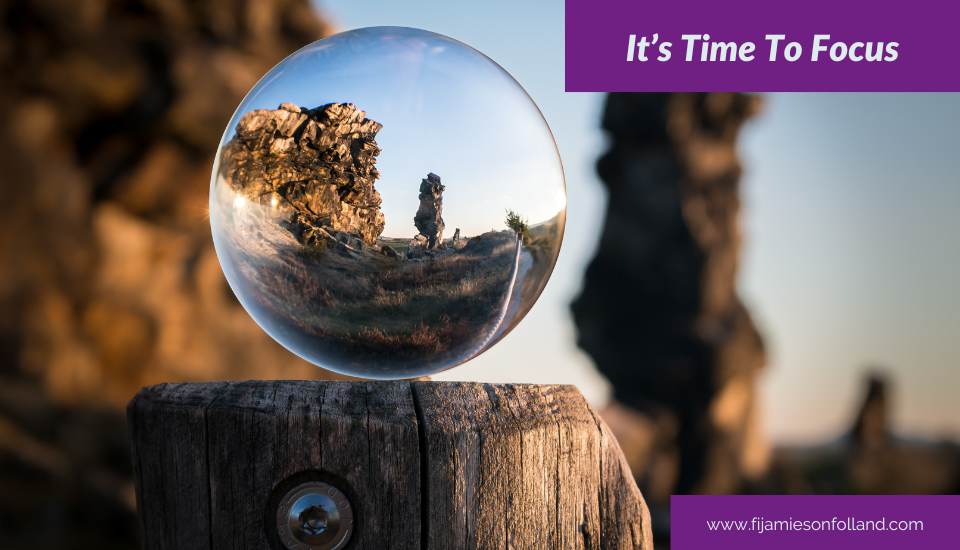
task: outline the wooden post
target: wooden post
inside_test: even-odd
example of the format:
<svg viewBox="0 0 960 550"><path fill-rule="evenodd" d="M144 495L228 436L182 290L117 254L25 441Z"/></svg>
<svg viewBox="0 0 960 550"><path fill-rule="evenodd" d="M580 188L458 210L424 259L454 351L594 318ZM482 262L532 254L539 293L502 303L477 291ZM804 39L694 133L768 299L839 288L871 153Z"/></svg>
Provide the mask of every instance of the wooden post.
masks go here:
<svg viewBox="0 0 960 550"><path fill-rule="evenodd" d="M157 385L142 389L128 406L143 550L274 550L324 548L302 544L278 527L278 509L289 504L292 490L309 481L328 491L344 510L340 520L350 532L342 542L326 542L330 548L412 550L505 549L652 549L649 512L609 429L574 387L438 382L255 381Z"/></svg>

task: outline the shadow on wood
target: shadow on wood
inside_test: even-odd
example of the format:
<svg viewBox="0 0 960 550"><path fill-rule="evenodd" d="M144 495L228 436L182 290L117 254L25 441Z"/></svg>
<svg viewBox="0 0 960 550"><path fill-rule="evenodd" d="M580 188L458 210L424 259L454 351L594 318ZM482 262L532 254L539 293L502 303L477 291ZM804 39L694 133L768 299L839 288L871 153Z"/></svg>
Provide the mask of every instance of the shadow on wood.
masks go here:
<svg viewBox="0 0 960 550"><path fill-rule="evenodd" d="M345 549L436 550L518 548L569 549L652 549L649 512L609 429L573 386L511 385L439 382L254 381L159 385L145 388L128 405L143 548L177 550L230 548L284 550L275 523L280 494L302 481L322 481L339 488L352 504L356 528Z"/></svg>

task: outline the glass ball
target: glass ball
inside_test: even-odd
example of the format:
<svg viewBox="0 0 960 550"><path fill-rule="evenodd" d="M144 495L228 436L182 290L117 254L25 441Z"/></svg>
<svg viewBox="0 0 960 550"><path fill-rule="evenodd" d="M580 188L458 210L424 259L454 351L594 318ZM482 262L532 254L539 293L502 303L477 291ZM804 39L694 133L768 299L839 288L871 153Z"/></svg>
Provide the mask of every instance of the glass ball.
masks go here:
<svg viewBox="0 0 960 550"><path fill-rule="evenodd" d="M552 134L534 102L508 73L480 52L445 36L411 28L377 27L341 33L313 43L276 65L247 95L232 118L221 141L211 179L210 218L217 255L232 290L256 322L283 346L314 364L342 374L375 379L415 378L450 368L482 353L512 330L532 307L546 284L558 256L564 227L566 199L562 166Z"/></svg>

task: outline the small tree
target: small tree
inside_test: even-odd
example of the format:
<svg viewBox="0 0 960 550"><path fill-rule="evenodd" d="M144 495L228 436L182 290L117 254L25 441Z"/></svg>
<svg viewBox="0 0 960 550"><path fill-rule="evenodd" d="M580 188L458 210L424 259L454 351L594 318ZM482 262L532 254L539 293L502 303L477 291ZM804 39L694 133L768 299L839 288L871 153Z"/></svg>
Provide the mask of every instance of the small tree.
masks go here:
<svg viewBox="0 0 960 550"><path fill-rule="evenodd" d="M517 213L509 209L506 209L507 215L506 213L505 223L508 227L516 232L518 236L525 237L529 228L528 224L528 220Z"/></svg>

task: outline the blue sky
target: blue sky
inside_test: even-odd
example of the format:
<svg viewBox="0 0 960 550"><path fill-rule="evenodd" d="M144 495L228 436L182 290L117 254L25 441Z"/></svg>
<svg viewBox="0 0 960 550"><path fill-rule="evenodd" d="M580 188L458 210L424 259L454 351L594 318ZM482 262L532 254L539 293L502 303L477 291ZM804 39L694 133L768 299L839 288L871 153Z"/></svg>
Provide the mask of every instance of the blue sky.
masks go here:
<svg viewBox="0 0 960 550"><path fill-rule="evenodd" d="M861 378L867 365L878 364L895 379L893 424L901 431L960 435L960 378L960 246L960 95L806 94L767 94L765 111L745 128L740 148L744 164L744 245L739 286L768 343L770 360L761 383L767 432L777 441L806 442L831 438L847 427L862 395ZM568 306L579 290L582 274L596 247L606 196L593 168L606 143L599 126L603 95L563 92L563 1L489 2L372 0L365 1L327 0L317 3L339 29L386 25L417 27L444 34L471 45L501 65L528 91L549 123L564 163L568 201L567 229L557 269L539 302L520 326L495 347L467 364L434 377L444 379L576 384L595 405L603 402L608 390L588 359L574 344L575 334Z"/></svg>
<svg viewBox="0 0 960 550"><path fill-rule="evenodd" d="M960 94L769 94L765 112L745 130L740 143L744 162L745 254L741 272L741 288L770 345L773 363L764 383L771 429L786 436L808 440L847 423L861 397L858 376L874 364L895 379L895 423L903 430L920 431L930 436L960 431L960 272Z"/></svg>

